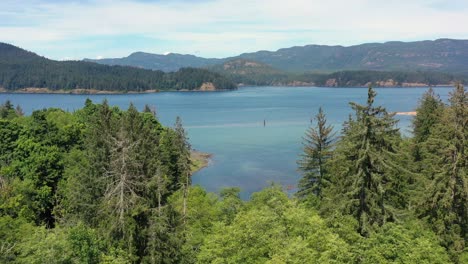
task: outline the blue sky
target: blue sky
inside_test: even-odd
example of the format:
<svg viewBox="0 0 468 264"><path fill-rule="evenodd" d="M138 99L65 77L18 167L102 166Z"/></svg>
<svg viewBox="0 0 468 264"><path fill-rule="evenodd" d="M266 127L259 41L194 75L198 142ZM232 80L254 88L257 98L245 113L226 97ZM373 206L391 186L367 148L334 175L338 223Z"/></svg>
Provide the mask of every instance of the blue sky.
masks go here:
<svg viewBox="0 0 468 264"><path fill-rule="evenodd" d="M261 50L276 50L281 48L311 44L342 45L346 46L368 42L381 42L393 40L409 41L442 38L468 39L468 0L273 0L83 0L0 0L0 42L10 43L53 59L72 59L114 57L123 57L135 51L143 51L161 54L171 52L190 54L206 57L224 57Z"/></svg>

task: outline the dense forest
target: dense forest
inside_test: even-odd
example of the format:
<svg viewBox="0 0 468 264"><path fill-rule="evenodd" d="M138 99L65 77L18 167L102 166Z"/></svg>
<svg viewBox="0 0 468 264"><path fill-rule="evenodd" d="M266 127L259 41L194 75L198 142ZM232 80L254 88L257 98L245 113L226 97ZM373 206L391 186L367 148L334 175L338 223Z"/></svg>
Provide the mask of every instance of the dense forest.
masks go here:
<svg viewBox="0 0 468 264"><path fill-rule="evenodd" d="M448 85L460 82L461 83L466 83L468 79L466 75L457 75L439 72L403 72L393 71L389 72L385 71L342 71L329 74L307 74L299 75L299 80L309 80L320 86L357 87L362 87L370 84L377 87L384 86L401 86L414 85L425 86ZM334 80L331 84L328 80Z"/></svg>
<svg viewBox="0 0 468 264"><path fill-rule="evenodd" d="M51 90L68 90L77 89L127 92L132 91L141 92L147 90L194 90L199 88L205 83L211 83L218 89L235 89L236 87L233 83L222 76L204 69L183 68L176 72L167 73L130 67L101 65L95 63L79 61L56 61L47 59L8 44L0 43L0 87L13 91L24 88L47 88Z"/></svg>
<svg viewBox="0 0 468 264"><path fill-rule="evenodd" d="M318 86L357 87L366 87L370 84L376 87L421 86L448 85L460 82L465 84L468 79L467 75L459 74L450 74L441 72L405 71L407 72L389 71L342 71L331 73L292 73L276 69L268 65L254 61L242 59L238 59L228 61L222 64L206 67L211 71L217 72L228 78L237 84L263 86L267 85L278 86L309 86L314 85Z"/></svg>
<svg viewBox="0 0 468 264"><path fill-rule="evenodd" d="M222 189L219 194L209 193L199 186L191 186L190 177L189 141L179 118L172 129L161 125L149 107L140 112L132 105L125 111L107 104L95 104L88 99L81 110L71 113L56 109L46 109L33 112L31 116L23 116L21 109L5 101L0 110L0 263L350 263L468 263L468 156L468 100L466 89L457 84L446 105L431 89L421 98L413 124L412 138L403 137L395 127L396 119L382 107L374 105L375 91L369 87L367 101L362 104L354 102L349 104L353 111L340 132L327 124L326 109L319 109L304 137L304 151L298 158L298 168L303 173L298 192L290 198L279 185L273 185L251 196L249 201L239 199L239 188Z"/></svg>

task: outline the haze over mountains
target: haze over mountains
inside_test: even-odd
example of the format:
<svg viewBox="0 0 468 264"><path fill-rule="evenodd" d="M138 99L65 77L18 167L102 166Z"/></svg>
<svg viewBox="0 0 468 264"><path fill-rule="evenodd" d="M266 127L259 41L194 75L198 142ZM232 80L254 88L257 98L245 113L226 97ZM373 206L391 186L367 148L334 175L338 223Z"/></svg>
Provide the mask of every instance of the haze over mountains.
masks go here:
<svg viewBox="0 0 468 264"><path fill-rule="evenodd" d="M439 39L432 41L400 42L370 43L346 47L340 46L310 45L280 49L276 51L261 51L250 53L245 53L235 57L216 59L203 58L192 55L172 54L164 55L136 52L127 57L121 58L93 60L89 59L84 60L111 65L124 65L155 70L174 71L183 67L207 67L233 60L242 59L265 64L270 67L289 72L312 72L329 73L337 71L350 70L406 71L431 71L446 72L456 74L468 74L468 40L444 39Z"/></svg>

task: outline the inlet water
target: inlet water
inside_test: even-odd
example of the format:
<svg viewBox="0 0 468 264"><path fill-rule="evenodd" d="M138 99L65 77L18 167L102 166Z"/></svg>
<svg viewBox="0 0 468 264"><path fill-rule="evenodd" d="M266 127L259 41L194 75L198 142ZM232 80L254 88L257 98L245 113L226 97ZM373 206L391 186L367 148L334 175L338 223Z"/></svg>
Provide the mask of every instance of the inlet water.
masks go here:
<svg viewBox="0 0 468 264"><path fill-rule="evenodd" d="M216 192L225 187L237 186L241 188L243 198L248 198L250 194L274 182L291 191L295 190L300 174L297 170L296 160L301 151L301 141L305 131L310 124L310 120L317 112L319 107L323 108L330 124L334 125L337 132L350 113L349 101L365 104L368 89L362 88L270 87L245 87L235 91L217 92L169 92L150 94L94 95L30 94L0 94L0 103L8 99L15 105L19 104L27 114L39 109L53 107L71 111L83 107L87 97L100 104L106 98L110 104L126 109L131 102L141 111L145 104L156 107L158 117L164 125L173 125L176 116L180 116L187 131L193 148L202 151L212 153L213 157L210 166L193 175L193 184L198 184L210 191ZM376 104L385 106L388 111L402 112L413 111L426 88L377 88ZM400 121L399 126L403 134L409 135L412 116L396 116ZM452 88L435 88L435 91L445 102Z"/></svg>

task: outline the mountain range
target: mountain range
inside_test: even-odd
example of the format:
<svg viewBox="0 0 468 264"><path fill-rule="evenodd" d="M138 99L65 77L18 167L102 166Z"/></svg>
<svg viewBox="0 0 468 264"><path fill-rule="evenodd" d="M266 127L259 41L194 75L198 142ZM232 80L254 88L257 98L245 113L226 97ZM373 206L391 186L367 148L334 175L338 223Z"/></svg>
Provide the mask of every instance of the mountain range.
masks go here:
<svg viewBox="0 0 468 264"><path fill-rule="evenodd" d="M120 58L93 60L89 59L84 60L111 65L123 65L155 70L174 71L183 67L208 67L234 60L242 59L264 64L268 66L285 72L302 73L306 72L329 73L340 71L370 70L385 71L430 71L445 72L455 74L468 74L468 40L444 39L438 39L432 41L400 42L394 41L383 43L370 43L345 47L341 46L311 45L286 48L275 51L262 51L241 54L237 56L217 59L197 57L198 56L171 53L166 55L136 52L127 57Z"/></svg>
<svg viewBox="0 0 468 264"><path fill-rule="evenodd" d="M140 52L135 52L124 58L94 59L83 59L86 61L109 65L131 66L139 68L164 71L166 72L175 71L185 67L191 67L200 68L224 62L224 59L208 59L199 57L192 55L187 55L171 53L165 55Z"/></svg>

